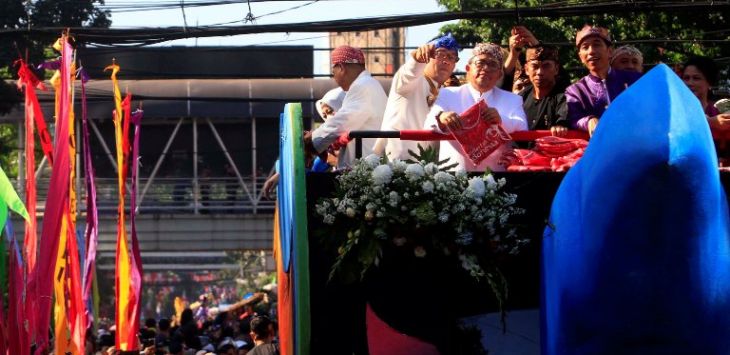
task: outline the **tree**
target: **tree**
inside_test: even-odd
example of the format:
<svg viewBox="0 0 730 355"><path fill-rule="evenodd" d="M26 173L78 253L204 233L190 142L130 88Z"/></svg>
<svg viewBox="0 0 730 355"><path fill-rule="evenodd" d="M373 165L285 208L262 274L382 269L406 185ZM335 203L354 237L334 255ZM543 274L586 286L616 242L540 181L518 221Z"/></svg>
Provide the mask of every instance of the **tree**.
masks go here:
<svg viewBox="0 0 730 355"><path fill-rule="evenodd" d="M109 12L101 10L97 5L103 5L105 0L37 0L33 1L15 0L0 0L0 25L3 29L24 28L31 26L43 26L76 27L84 26L99 27L109 27L111 23ZM15 87L1 79L11 79L16 77L13 62L21 56L27 56L30 63L37 64L53 56L52 51L45 51L57 38L29 38L23 35L19 35L12 37L0 37L0 115L6 114L14 107L20 104L22 99ZM17 142L17 125L0 125L0 163L9 175L15 175L17 171L17 154L11 154Z"/></svg>
<svg viewBox="0 0 730 355"><path fill-rule="evenodd" d="M725 58L730 56L730 43L703 42L707 40L730 40L730 31L724 30L727 14L713 11L706 12L643 12L612 14L598 13L591 16L551 18L524 18L520 23L531 30L543 43L561 43L561 60L568 68L581 67L575 51L574 40L577 30L587 23L591 23L609 28L614 39L619 43L634 40L673 40L664 42L640 43L634 45L644 53L645 63L650 64L661 62L672 63L680 63L690 55L704 55L715 58ZM501 19L465 20L442 27L442 32L452 32L461 43L467 44L488 41L506 45L511 29L517 22L517 10L514 17ZM456 11L491 8L515 8L515 0L508 1L498 0L436 0L449 11ZM546 8L550 6L585 4L586 1L518 0L520 8L542 6ZM682 42L672 41L677 39L687 40Z"/></svg>
<svg viewBox="0 0 730 355"><path fill-rule="evenodd" d="M0 23L3 29L34 27L102 27L106 28L111 25L110 12L101 9L96 5L103 5L105 0L38 0L34 1L12 0L0 0L0 6L3 10L0 14ZM47 57L43 51L55 41L58 36L44 38L36 37L32 38L22 35L18 35L11 37L0 37L0 75L7 79L12 77L13 73L12 63L21 55L28 56L29 62L36 63L42 61Z"/></svg>

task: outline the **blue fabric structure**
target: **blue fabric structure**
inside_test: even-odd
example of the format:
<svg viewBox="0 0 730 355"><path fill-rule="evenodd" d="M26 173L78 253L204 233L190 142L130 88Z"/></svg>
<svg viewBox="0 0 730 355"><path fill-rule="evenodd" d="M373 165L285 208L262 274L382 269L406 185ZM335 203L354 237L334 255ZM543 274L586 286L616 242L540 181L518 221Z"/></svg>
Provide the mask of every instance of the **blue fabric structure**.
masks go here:
<svg viewBox="0 0 730 355"><path fill-rule="evenodd" d="M605 113L583 157L565 177L553 201L550 222L544 233L541 322L542 328L542 354L730 354L730 262L727 200L719 179L718 163L708 124L698 100L666 65L660 65L649 72L616 99Z"/></svg>
<svg viewBox="0 0 730 355"><path fill-rule="evenodd" d="M280 251L282 255L283 264L285 272L289 272L289 268L291 264L292 247L294 236L294 204L293 200L294 180L294 176L293 151L291 147L291 142L293 135L291 121L292 119L289 110L285 110L280 116L280 158L277 162L277 171L280 175L277 188L279 201L280 243Z"/></svg>

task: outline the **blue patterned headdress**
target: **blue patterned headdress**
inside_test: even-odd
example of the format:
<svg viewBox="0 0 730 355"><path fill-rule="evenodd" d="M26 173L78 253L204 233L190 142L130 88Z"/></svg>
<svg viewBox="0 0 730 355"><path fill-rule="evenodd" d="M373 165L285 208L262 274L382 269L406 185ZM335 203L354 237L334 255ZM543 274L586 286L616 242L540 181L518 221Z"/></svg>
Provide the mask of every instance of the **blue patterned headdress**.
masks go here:
<svg viewBox="0 0 730 355"><path fill-rule="evenodd" d="M440 48L444 48L448 50L452 50L458 52L461 50L456 40L451 33L447 33L447 34L441 37L437 38L429 43L434 44L436 49Z"/></svg>

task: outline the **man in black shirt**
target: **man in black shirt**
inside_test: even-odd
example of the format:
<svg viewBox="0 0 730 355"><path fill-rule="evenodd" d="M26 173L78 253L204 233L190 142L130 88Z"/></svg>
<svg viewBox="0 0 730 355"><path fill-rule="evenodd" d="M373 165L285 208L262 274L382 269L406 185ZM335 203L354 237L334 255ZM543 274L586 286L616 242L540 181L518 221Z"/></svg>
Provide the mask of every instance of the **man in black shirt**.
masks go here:
<svg viewBox="0 0 730 355"><path fill-rule="evenodd" d="M563 88L558 87L559 62L557 49L548 47L535 47L527 49L526 54L525 70L529 78L531 85L522 90L519 94L523 99L523 107L528 119L528 126L530 130L550 130L554 136L564 136L568 130L567 109Z"/></svg>
<svg viewBox="0 0 730 355"><path fill-rule="evenodd" d="M250 334L254 342L255 346L247 355L279 355L279 349L277 344L272 343L275 333L273 324L269 318L265 316L255 316L250 323Z"/></svg>

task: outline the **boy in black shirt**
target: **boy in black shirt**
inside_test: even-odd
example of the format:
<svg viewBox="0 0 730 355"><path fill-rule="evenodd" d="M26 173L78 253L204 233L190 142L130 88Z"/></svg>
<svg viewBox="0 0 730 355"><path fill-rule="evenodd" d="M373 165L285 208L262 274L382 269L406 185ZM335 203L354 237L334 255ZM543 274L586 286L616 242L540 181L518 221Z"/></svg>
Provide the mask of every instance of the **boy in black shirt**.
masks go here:
<svg viewBox="0 0 730 355"><path fill-rule="evenodd" d="M568 130L567 109L563 88L558 86L558 76L560 68L557 49L548 47L527 48L525 70L529 78L531 85L522 90L519 94L523 99L523 107L528 119L528 126L530 130L550 130L554 136L564 136Z"/></svg>

